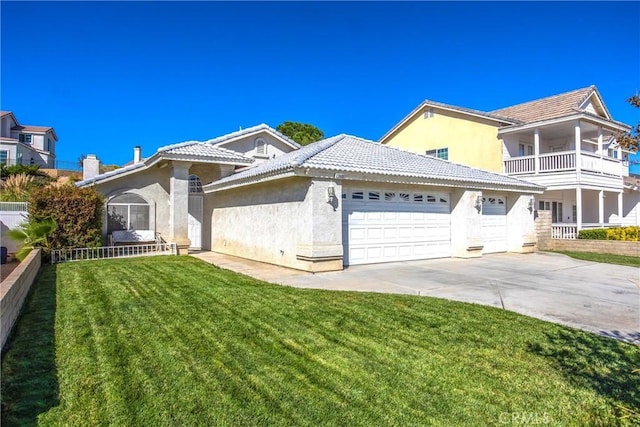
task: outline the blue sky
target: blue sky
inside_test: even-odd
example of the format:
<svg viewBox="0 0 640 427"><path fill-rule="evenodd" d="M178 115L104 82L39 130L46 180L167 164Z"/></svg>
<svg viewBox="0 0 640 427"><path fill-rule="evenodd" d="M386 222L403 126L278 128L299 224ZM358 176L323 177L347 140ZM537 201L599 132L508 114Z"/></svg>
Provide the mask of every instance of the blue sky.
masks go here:
<svg viewBox="0 0 640 427"><path fill-rule="evenodd" d="M132 147L140 144L146 157L161 146L188 140L203 140L264 122L274 127L286 120L315 124L329 136L345 132L376 141L425 98L481 110L489 110L596 84L614 118L629 124L637 123L640 113L624 101L640 89L640 3L636 2L469 2L189 2L1 2L1 60L0 109L13 111L22 124L53 125L59 137L57 159L75 161L81 154L94 153L106 164L123 164L132 159Z"/></svg>

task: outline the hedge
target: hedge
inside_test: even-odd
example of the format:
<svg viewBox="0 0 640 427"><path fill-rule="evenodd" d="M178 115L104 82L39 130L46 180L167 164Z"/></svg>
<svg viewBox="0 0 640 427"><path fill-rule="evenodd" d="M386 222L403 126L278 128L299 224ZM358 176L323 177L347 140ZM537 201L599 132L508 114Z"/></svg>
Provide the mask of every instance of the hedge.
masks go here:
<svg viewBox="0 0 640 427"><path fill-rule="evenodd" d="M629 226L627 227L618 227L610 228L592 229L580 230L578 238L580 239L603 240L635 241L640 241L640 226Z"/></svg>

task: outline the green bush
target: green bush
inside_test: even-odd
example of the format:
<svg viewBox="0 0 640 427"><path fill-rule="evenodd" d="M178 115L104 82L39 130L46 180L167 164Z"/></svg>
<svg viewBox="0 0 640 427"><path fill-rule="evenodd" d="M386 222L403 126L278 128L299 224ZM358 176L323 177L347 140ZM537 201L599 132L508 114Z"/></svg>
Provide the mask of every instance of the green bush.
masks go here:
<svg viewBox="0 0 640 427"><path fill-rule="evenodd" d="M640 241L640 226L631 226L627 227L620 227L595 229L580 230L578 238L580 239L603 240L633 241Z"/></svg>
<svg viewBox="0 0 640 427"><path fill-rule="evenodd" d="M94 247L102 245L102 218L104 202L104 198L92 188L78 188L73 185L64 185L59 187L51 187L35 190L31 195L29 210L30 220L41 221L47 218L53 218L59 227L51 234L49 242L52 249L67 247Z"/></svg>
<svg viewBox="0 0 640 427"><path fill-rule="evenodd" d="M592 229L580 230L578 238L580 239L603 240L607 240L607 229L604 228L600 229Z"/></svg>
<svg viewBox="0 0 640 427"><path fill-rule="evenodd" d="M16 165L10 165L12 166L2 165L0 167L0 176L3 180L10 176L23 174L25 175L43 177L49 177L41 171L39 165L26 165L18 164Z"/></svg>

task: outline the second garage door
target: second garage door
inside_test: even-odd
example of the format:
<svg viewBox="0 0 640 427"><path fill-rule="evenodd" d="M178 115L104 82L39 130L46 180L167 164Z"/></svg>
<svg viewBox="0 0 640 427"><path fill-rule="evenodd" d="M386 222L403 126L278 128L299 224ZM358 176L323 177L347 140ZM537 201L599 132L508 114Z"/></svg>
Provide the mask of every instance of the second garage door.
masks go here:
<svg viewBox="0 0 640 427"><path fill-rule="evenodd" d="M440 193L357 189L343 192L343 229L344 265L350 265L434 258L451 256L451 236L449 195Z"/></svg>
<svg viewBox="0 0 640 427"><path fill-rule="evenodd" d="M507 221L506 196L488 195L483 197L482 212L482 223L483 253L507 252Z"/></svg>

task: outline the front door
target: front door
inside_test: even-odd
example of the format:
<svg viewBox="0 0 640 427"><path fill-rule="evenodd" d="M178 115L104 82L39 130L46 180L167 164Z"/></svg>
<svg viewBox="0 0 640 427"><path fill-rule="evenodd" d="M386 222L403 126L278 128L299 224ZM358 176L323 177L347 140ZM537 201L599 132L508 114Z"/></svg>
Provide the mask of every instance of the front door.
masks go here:
<svg viewBox="0 0 640 427"><path fill-rule="evenodd" d="M203 206L203 197L200 195L190 195L188 202L188 236L190 240L190 249L199 250L202 248L202 228Z"/></svg>

